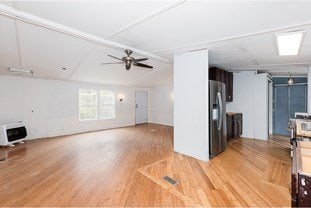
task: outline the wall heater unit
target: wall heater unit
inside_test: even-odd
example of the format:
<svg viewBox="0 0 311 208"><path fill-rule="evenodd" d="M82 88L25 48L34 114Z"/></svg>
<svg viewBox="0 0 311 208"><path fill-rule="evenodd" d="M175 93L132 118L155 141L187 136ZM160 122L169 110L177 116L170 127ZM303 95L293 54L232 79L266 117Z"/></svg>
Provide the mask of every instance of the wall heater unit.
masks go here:
<svg viewBox="0 0 311 208"><path fill-rule="evenodd" d="M5 124L0 124L0 146L6 146L11 145L11 146L15 143L21 142L27 139L27 131L24 122L17 122L19 123Z"/></svg>

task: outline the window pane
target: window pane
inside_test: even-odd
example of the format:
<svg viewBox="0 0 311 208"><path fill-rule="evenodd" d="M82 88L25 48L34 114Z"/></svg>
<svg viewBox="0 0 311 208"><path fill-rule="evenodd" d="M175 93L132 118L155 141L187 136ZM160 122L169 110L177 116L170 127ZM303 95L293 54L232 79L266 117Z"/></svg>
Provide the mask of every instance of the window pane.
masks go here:
<svg viewBox="0 0 311 208"><path fill-rule="evenodd" d="M79 91L79 118L81 121L86 120L96 120L98 116L98 106L97 91L95 90L86 90L82 89L80 90Z"/></svg>
<svg viewBox="0 0 311 208"><path fill-rule="evenodd" d="M114 104L115 100L114 96L114 92L110 91L101 91L99 92L100 96L99 99L100 105L105 104Z"/></svg>
<svg viewBox="0 0 311 208"><path fill-rule="evenodd" d="M114 118L115 116L115 110L114 105L102 105L101 107L100 105L99 114L99 118L101 119Z"/></svg>
<svg viewBox="0 0 311 208"><path fill-rule="evenodd" d="M97 105L97 91L95 90L80 90L79 93L79 99L80 105Z"/></svg>
<svg viewBox="0 0 311 208"><path fill-rule="evenodd" d="M80 110L79 108L80 114L80 120L95 120L97 117L97 106L80 106Z"/></svg>
<svg viewBox="0 0 311 208"><path fill-rule="evenodd" d="M102 119L115 118L115 95L113 91L100 91L99 94L99 118Z"/></svg>

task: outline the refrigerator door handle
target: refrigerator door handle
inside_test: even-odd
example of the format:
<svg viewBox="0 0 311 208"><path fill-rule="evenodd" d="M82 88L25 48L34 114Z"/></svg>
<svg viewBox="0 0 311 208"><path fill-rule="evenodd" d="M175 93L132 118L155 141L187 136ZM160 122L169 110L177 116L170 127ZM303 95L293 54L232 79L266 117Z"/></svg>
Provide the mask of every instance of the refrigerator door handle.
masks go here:
<svg viewBox="0 0 311 208"><path fill-rule="evenodd" d="M218 101L220 113L218 120L219 118L218 130L220 131L222 129L223 117L223 106L221 94L219 91L217 94Z"/></svg>

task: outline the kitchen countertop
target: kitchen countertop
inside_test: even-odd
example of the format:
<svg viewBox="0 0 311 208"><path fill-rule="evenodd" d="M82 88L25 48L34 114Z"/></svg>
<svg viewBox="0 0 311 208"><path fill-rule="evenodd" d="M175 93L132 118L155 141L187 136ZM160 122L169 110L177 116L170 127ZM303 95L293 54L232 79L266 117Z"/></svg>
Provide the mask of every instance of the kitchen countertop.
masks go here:
<svg viewBox="0 0 311 208"><path fill-rule="evenodd" d="M311 174L311 144L310 142L306 142L303 141L299 142L299 143L301 159L301 169L304 173L309 174Z"/></svg>
<svg viewBox="0 0 311 208"><path fill-rule="evenodd" d="M242 113L232 112L226 112L227 115L231 116L236 114L240 114Z"/></svg>

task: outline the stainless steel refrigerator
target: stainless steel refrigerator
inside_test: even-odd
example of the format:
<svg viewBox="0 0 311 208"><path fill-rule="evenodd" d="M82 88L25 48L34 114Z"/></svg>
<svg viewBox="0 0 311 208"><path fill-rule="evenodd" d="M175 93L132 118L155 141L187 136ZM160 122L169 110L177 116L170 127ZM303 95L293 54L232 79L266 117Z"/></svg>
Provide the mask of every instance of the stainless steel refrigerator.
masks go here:
<svg viewBox="0 0 311 208"><path fill-rule="evenodd" d="M214 157L225 150L227 145L227 136L226 115L226 93L225 84L220 82L214 81L209 81L209 152L210 158Z"/></svg>

